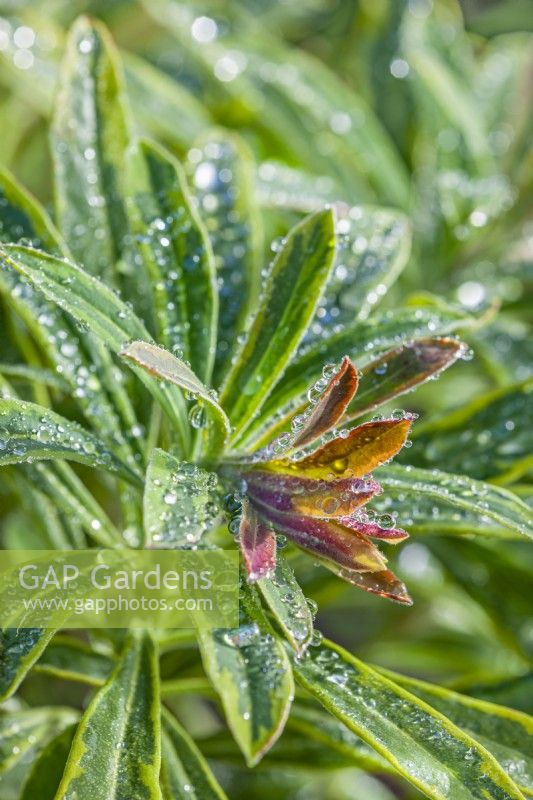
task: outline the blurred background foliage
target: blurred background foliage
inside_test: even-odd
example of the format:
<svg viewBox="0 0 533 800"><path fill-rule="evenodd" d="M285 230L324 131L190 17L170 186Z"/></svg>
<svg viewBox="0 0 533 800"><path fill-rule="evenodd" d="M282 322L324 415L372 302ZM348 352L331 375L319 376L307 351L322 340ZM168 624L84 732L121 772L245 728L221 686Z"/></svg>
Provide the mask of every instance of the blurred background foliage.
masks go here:
<svg viewBox="0 0 533 800"><path fill-rule="evenodd" d="M370 203L401 208L413 222L413 245L410 260L379 310L412 303L459 306L472 314L475 323L463 333L473 355L407 398L406 405L423 416L405 461L421 466L433 466L508 486L527 501L533 500L531 443L533 438L531 312L533 273L533 3L528 0L496 2L440 0L252 0L181 2L175 0L16 0L0 3L0 112L2 120L1 161L46 204L51 205L51 170L47 128L67 28L81 12L103 19L124 53L127 85L137 128L162 142L182 159L194 159L198 140L214 126L237 131L248 145L269 243L302 211L320 202ZM470 537L467 524L462 537L420 530L400 549L395 568L409 586L416 605L410 610L376 600L333 579L302 558L300 574L306 593L319 602L318 628L362 658L382 666L447 684L470 694L533 713L533 621L531 598L533 556L527 543ZM286 737L252 776L243 779L238 754L216 742L217 721L193 698L175 700L191 722L191 732L208 737L230 797L359 798L415 798L417 793L392 779L378 782L340 763L332 763L325 779L309 773L310 754L292 749ZM28 517L18 509L8 486L0 484L2 546L28 545ZM54 684L35 677L23 688L28 702L53 701ZM1 361L17 360L7 342L7 317L0 310Z"/></svg>

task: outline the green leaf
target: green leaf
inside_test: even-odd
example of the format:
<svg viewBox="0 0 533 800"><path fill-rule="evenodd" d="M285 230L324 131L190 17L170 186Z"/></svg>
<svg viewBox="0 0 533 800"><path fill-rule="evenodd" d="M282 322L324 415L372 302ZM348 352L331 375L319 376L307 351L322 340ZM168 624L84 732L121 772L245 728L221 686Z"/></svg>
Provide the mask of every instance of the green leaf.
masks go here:
<svg viewBox="0 0 533 800"><path fill-rule="evenodd" d="M46 464L41 462L21 464L16 474L20 481L20 493L22 497L31 496L33 506L48 534L51 547L63 549L73 546L83 548L86 544L83 529L103 546L113 546L118 542L122 542L121 535L104 511L72 469L66 462L59 460ZM17 394L10 387L6 399L11 398L12 402L20 403Z"/></svg>
<svg viewBox="0 0 533 800"><path fill-rule="evenodd" d="M170 713L163 712L161 784L163 796L166 800L227 800L226 796L213 775L206 761L191 738Z"/></svg>
<svg viewBox="0 0 533 800"><path fill-rule="evenodd" d="M257 313L254 318L241 351L226 378L221 394L221 402L228 411L231 422L240 432L250 422L285 369L307 329L330 272L334 256L335 239L333 214L327 209L309 217L292 229L272 265Z"/></svg>
<svg viewBox="0 0 533 800"><path fill-rule="evenodd" d="M530 397L533 392L533 378L478 397L472 402L439 420L427 423L417 431L413 451L413 459L415 463L425 467L442 464L450 471L464 473L474 478L507 483L514 481L531 468L533 464L533 404Z"/></svg>
<svg viewBox="0 0 533 800"><path fill-rule="evenodd" d="M380 513L395 514L412 536L426 536L431 537L443 535L458 537L477 535L485 539L506 540L514 540L523 539L523 534L512 528L481 514L479 509L475 507L458 506L450 502L446 497L431 493L423 494L400 492L387 488L387 492L373 500L373 508Z"/></svg>
<svg viewBox="0 0 533 800"><path fill-rule="evenodd" d="M159 449L154 449L150 458L146 475L144 497L144 526L146 538L145 547L177 548L190 546L198 541L209 526L210 516L208 507L210 490L216 486L216 476L193 464L181 462L169 453Z"/></svg>
<svg viewBox="0 0 533 800"><path fill-rule="evenodd" d="M0 630L0 702L5 701L14 693L27 674L41 655L54 634L53 630L34 628L7 628Z"/></svg>
<svg viewBox="0 0 533 800"><path fill-rule="evenodd" d="M467 53L466 37L459 29L457 22L450 18L449 8L444 5L426 17L416 16L407 12L404 16L401 32L401 45L403 53L413 72L413 79L425 102L419 102L419 107L426 111L426 104L433 112L433 116L426 112L423 122L434 117L440 130L446 125L460 134L464 140L468 153L480 169L493 166L481 107L469 84L469 76L463 61L459 70L453 62L453 54L459 52L463 58ZM461 47L450 48L449 32L452 25L454 30L454 38L462 36Z"/></svg>
<svg viewBox="0 0 533 800"><path fill-rule="evenodd" d="M139 367L163 381L178 386L199 399L205 406L207 429L204 433L204 438L207 442L205 448L207 456L212 457L219 454L223 448L231 430L229 421L224 411L217 401L215 392L207 388L184 362L177 358L171 353L146 341L134 341L124 347L120 352L121 356L131 361ZM202 418L193 427L206 425ZM203 411L202 405L199 410Z"/></svg>
<svg viewBox="0 0 533 800"><path fill-rule="evenodd" d="M533 672L531 671L516 678L512 678L495 683L476 684L468 688L468 693L478 699L511 707L524 712L530 715L533 714Z"/></svg>
<svg viewBox="0 0 533 800"><path fill-rule="evenodd" d="M385 773L394 771L389 763L350 730L335 717L319 708L299 702L294 704L287 725L287 732L292 731L298 734L298 742L311 740L320 745L320 749L328 748L344 756L349 762L367 771ZM279 744L283 747L285 735Z"/></svg>
<svg viewBox="0 0 533 800"><path fill-rule="evenodd" d="M258 165L256 176L256 190L260 204L264 207L278 210L283 209L304 213L309 213L320 210L326 205L337 203L344 197L343 192L337 185L334 179L326 176L319 177L276 161L265 161Z"/></svg>
<svg viewBox="0 0 533 800"><path fill-rule="evenodd" d="M104 443L76 423L68 420L52 411L36 404L14 399L0 399L0 465L30 462L37 460L58 459L66 459L86 464L95 468L101 468L119 475L129 481L137 482L138 478L127 466L118 461Z"/></svg>
<svg viewBox="0 0 533 800"><path fill-rule="evenodd" d="M253 159L251 153L239 137L221 132L216 132L196 143L189 161L189 170L202 217L205 223L215 256L216 271L219 288L219 311L216 359L213 384L218 387L245 328L248 315L255 310L259 293L263 250L261 220L253 192Z"/></svg>
<svg viewBox="0 0 533 800"><path fill-rule="evenodd" d="M75 258L90 272L97 275L106 274L108 278L114 276L114 266L123 251L127 225L121 186L125 152L129 139L121 78L118 73L114 48L105 27L82 16L72 28L63 65L52 132L52 142L55 167L57 219Z"/></svg>
<svg viewBox="0 0 533 800"><path fill-rule="evenodd" d="M428 541L428 546L444 567L447 573L480 607L493 623L495 631L503 643L529 658L533 652L532 640L528 633L531 617L531 601L526 588L531 581L529 543L487 541L482 538L472 541L467 538L451 541L435 537Z"/></svg>
<svg viewBox="0 0 533 800"><path fill-rule="evenodd" d="M108 677L114 666L111 658L104 654L93 650L87 645L79 640L68 636L56 635L36 664L33 670L57 678L95 686L101 686Z"/></svg>
<svg viewBox="0 0 533 800"><path fill-rule="evenodd" d="M517 711L463 695L445 688L384 670L379 671L387 677L424 701L449 719L462 730L474 738L492 754L515 783L526 793L533 793L533 718Z"/></svg>
<svg viewBox="0 0 533 800"><path fill-rule="evenodd" d="M68 390L68 385L62 377L44 368L34 367L22 364L0 364L0 375L12 378L15 383L18 380L25 383L34 384L43 384L47 386L64 392Z"/></svg>
<svg viewBox="0 0 533 800"><path fill-rule="evenodd" d="M294 671L298 681L355 734L359 736L392 764L395 769L433 800L451 797L463 800L511 800L523 800L521 793L490 753L441 714L419 699L335 645L325 642L321 647L310 648L303 660L294 663Z"/></svg>
<svg viewBox="0 0 533 800"><path fill-rule="evenodd" d="M92 538L102 546L113 547L118 543L123 544L122 535L114 525L108 516L68 463L61 461L53 461L49 463L36 462L30 465L22 465L19 469L24 470L28 481L35 485L50 498L55 508L62 513L67 524L75 528L79 526ZM74 533L76 540L75 547L83 546L84 542L78 533Z"/></svg>
<svg viewBox="0 0 533 800"><path fill-rule="evenodd" d="M128 341L135 339L151 339L144 325L127 304L122 301L110 288L75 265L36 250L14 246L4 246L0 252L0 258L5 268L12 268L19 272L50 300L69 313L78 325L90 331L115 352L120 352ZM148 377L142 369L135 371L175 424L184 444L188 443L189 433L183 397L172 387L159 387L158 382Z"/></svg>
<svg viewBox="0 0 533 800"><path fill-rule="evenodd" d="M75 724L66 728L49 742L32 764L31 770L25 782L19 800L33 800L37 797L41 800L54 800L63 773L77 725Z"/></svg>
<svg viewBox="0 0 533 800"><path fill-rule="evenodd" d="M97 692L83 716L74 739L68 762L56 796L57 800L91 800L102 795L102 787L106 787L106 800L122 798L145 798L149 800L160 800L161 795L158 784L160 757L159 683L157 662L153 641L147 633L133 632L127 639L120 662L104 686Z"/></svg>
<svg viewBox="0 0 533 800"><path fill-rule="evenodd" d="M279 37L270 36L264 25L257 21L256 14L239 9L239 27L228 25L227 32L220 30L215 41L198 44L190 34L190 15L177 12L175 3L168 0L145 0L143 6L149 14L176 34L196 83L204 89L204 105L227 115L236 115L240 125L244 121L258 129L268 141L273 139L275 150L288 157L289 162L303 164L310 172L332 174L351 196L373 197L369 183L389 202L402 207L409 205L409 186L405 168L385 130L369 105L317 59L300 49L283 47ZM235 71L230 67L230 80L224 73L224 64L236 65ZM235 52L241 53L243 66L235 60ZM316 146L317 141L323 143L322 148Z"/></svg>
<svg viewBox="0 0 533 800"><path fill-rule="evenodd" d="M342 332L332 334L317 342L311 342L309 346L303 346L286 370L262 408L260 416L250 427L245 439L249 436L256 446L262 446L270 441L278 430L283 430L294 414L306 403L308 390L313 383L322 377L323 366L329 362L339 362L346 354L360 370L372 359L389 349L422 337L443 335L472 324L472 319L457 311L420 307L414 307L391 312L349 325ZM261 428L270 420L270 425L261 432ZM277 417L276 424L272 424L273 417Z"/></svg>
<svg viewBox="0 0 533 800"><path fill-rule="evenodd" d="M67 254L66 247L61 241L60 233L55 229L52 221L46 212L29 193L24 190L7 170L0 168L0 241L8 243L22 242L51 252Z"/></svg>
<svg viewBox="0 0 533 800"><path fill-rule="evenodd" d="M44 545L45 549L57 549L61 550L79 547L83 548L86 544L83 535L74 537L72 535L74 527L70 524L68 528L64 523L65 522L57 508L44 493L37 488L33 482L25 481L25 487L31 496L31 504L34 509L36 518L38 518L47 534L47 539ZM23 470L17 470L17 474L23 473Z"/></svg>
<svg viewBox="0 0 533 800"><path fill-rule="evenodd" d="M199 217L191 203L184 175L178 162L169 154L154 144L143 141L128 152L126 182L128 198L128 210L132 232L136 238L137 248L147 273L155 307L159 342L188 362L202 381L209 382L214 358L218 302L216 288L214 260L207 236Z"/></svg>
<svg viewBox="0 0 533 800"><path fill-rule="evenodd" d="M403 495L404 500L412 494L414 503L419 498L435 499L437 504L444 503L467 511L484 521L492 521L498 525L522 536L533 537L532 513L530 508L514 494L504 489L460 475L451 474L434 469L428 470L408 466L388 465L375 470L374 476L389 496ZM438 513L434 518L438 530Z"/></svg>
<svg viewBox="0 0 533 800"><path fill-rule="evenodd" d="M56 706L44 707L12 712L0 712L0 774L6 772L19 762L35 747L41 746L57 733L77 720L79 714L72 709Z"/></svg>
<svg viewBox="0 0 533 800"><path fill-rule="evenodd" d="M258 580L256 584L273 616L288 640L297 652L304 652L310 641L313 631L313 618L310 607L304 594L298 583L291 567L285 558L278 552L275 574L271 577Z"/></svg>
<svg viewBox="0 0 533 800"><path fill-rule="evenodd" d="M249 766L256 765L282 733L294 694L294 686L290 664L285 649L280 641L269 633L263 633L255 619L241 605L241 626L236 629L220 629L213 631L199 631L199 644L205 671L219 695L229 727Z"/></svg>
<svg viewBox="0 0 533 800"><path fill-rule="evenodd" d="M122 54L123 59L127 92L134 115L152 136L181 148L188 148L197 136L211 124L211 118L207 109L198 101L194 95L163 72L146 61L131 54Z"/></svg>
<svg viewBox="0 0 533 800"><path fill-rule="evenodd" d="M57 372L71 388L72 393L87 419L99 433L126 457L132 455L131 444L138 445L135 441L126 442L120 425L128 431L136 428L136 421L126 390L116 382L110 355L100 343L83 334L76 334L67 315L21 279L17 273L11 270L0 274L0 291L9 298L9 304L22 319L43 352L55 367ZM10 176L0 172L0 199L1 207L0 240L7 242L20 241L30 242L56 255L69 255L66 247L41 206ZM28 344L22 339L22 350Z"/></svg>
<svg viewBox="0 0 533 800"><path fill-rule="evenodd" d="M327 312L331 306L335 309L335 318L330 318L328 314L317 323L324 326L324 333L328 336L328 324L338 326L351 323L355 318L366 319L371 311L380 301L406 265L411 251L411 228L408 218L396 210L369 206L355 206L347 208L341 207L337 226L339 246L335 262L335 267L327 287L323 303Z"/></svg>

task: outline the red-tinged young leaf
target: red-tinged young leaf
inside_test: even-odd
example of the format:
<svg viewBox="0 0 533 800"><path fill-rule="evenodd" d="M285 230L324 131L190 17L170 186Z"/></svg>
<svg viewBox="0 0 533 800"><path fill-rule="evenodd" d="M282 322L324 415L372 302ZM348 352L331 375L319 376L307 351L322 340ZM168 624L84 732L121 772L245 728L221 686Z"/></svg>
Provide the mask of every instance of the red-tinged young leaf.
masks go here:
<svg viewBox="0 0 533 800"><path fill-rule="evenodd" d="M392 544L397 544L409 537L409 534L404 530L400 528L385 528L374 522L370 521L364 521L360 520L355 517L343 517L336 520L342 525L358 532L368 537L386 540Z"/></svg>
<svg viewBox="0 0 533 800"><path fill-rule="evenodd" d="M404 605L411 606L413 602L403 582L395 576L393 572L389 570L385 570L373 572L362 572L344 567L326 559L321 559L321 564L342 579L359 588L370 593L395 601Z"/></svg>
<svg viewBox="0 0 533 800"><path fill-rule="evenodd" d="M276 537L275 533L267 522L259 516L256 509L245 499L242 506L243 512L239 532L240 547L249 582L254 582L272 574L276 566Z"/></svg>
<svg viewBox="0 0 533 800"><path fill-rule="evenodd" d="M384 570L386 559L376 546L365 537L340 525L334 521L301 517L283 513L254 503L260 514L271 522L276 531L283 534L297 545L311 552L320 558L325 558L349 569L371 572Z"/></svg>
<svg viewBox="0 0 533 800"><path fill-rule="evenodd" d="M422 339L405 344L386 353L378 359L371 362L362 369L360 379L360 389L348 407L342 422L351 420L377 408L393 398L402 395L445 369L455 362L464 349L464 345L457 340L443 337Z"/></svg>
<svg viewBox="0 0 533 800"><path fill-rule="evenodd" d="M358 385L358 376L357 371L349 358L345 355L339 369L329 382L302 428L292 443L292 449L298 449L311 443L336 425L343 415L350 402L356 393Z"/></svg>
<svg viewBox="0 0 533 800"><path fill-rule="evenodd" d="M245 474L249 495L262 503L284 512L307 516L326 518L348 516L370 500L381 489L377 481L347 478L330 481L323 481L279 474L258 470Z"/></svg>
<svg viewBox="0 0 533 800"><path fill-rule="evenodd" d="M361 477L387 461L397 454L406 442L412 420L406 417L398 420L392 419L365 423L353 429L348 436L334 439L304 458L295 460L282 459L264 464L265 468L278 472L303 476L308 478L329 479L337 477Z"/></svg>

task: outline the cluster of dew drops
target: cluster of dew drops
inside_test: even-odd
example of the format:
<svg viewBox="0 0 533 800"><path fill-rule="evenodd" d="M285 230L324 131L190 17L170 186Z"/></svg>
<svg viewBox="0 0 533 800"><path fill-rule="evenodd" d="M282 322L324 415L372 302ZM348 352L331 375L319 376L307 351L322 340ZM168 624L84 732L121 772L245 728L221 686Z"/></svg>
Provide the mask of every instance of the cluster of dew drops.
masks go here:
<svg viewBox="0 0 533 800"><path fill-rule="evenodd" d="M218 513L218 505L212 501L198 506L194 505L194 496L206 492L210 495L218 488L218 476L214 473L207 473L195 464L183 463L164 480L155 477L153 484L162 501L163 509L148 531L155 547L162 543L166 548L171 541L187 542L191 549L195 549L204 533L212 527ZM188 498L188 502L183 503L184 496Z"/></svg>

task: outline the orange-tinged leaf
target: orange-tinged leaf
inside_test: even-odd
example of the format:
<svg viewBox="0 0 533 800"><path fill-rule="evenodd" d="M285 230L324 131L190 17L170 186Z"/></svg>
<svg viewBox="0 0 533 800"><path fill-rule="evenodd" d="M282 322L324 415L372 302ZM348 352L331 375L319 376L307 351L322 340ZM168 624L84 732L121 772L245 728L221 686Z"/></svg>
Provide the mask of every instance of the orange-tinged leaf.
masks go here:
<svg viewBox="0 0 533 800"><path fill-rule="evenodd" d="M336 521L298 516L277 511L254 502L260 515L271 522L276 531L285 535L297 545L319 557L328 559L348 569L371 572L384 570L387 559L369 539L334 522Z"/></svg>
<svg viewBox="0 0 533 800"><path fill-rule="evenodd" d="M358 382L357 370L347 356L345 356L338 371L334 374L307 418L303 427L292 442L292 449L298 449L314 441L333 427L341 418L357 390Z"/></svg>
<svg viewBox="0 0 533 800"><path fill-rule="evenodd" d="M362 477L397 454L406 442L412 420L407 418L368 422L354 428L347 437L338 437L304 458L295 460L282 459L265 464L264 468L282 473L320 479L331 479L345 477Z"/></svg>
<svg viewBox="0 0 533 800"><path fill-rule="evenodd" d="M385 540L392 544L397 544L409 537L409 535L404 529L391 527L387 528L371 520L358 519L357 517L349 516L339 518L338 522L346 527L356 531L371 538L375 538Z"/></svg>
<svg viewBox="0 0 533 800"><path fill-rule="evenodd" d="M412 600L404 583L390 570L384 570L373 572L362 572L346 568L325 559L321 559L321 563L327 568L342 579L363 590L408 606L412 605Z"/></svg>
<svg viewBox="0 0 533 800"><path fill-rule="evenodd" d="M290 475L283 475L263 470L254 470L245 474L249 496L266 505L272 506L276 510L301 515L324 518L348 516L370 500L381 489L376 481L349 478L326 481L302 478Z"/></svg>
<svg viewBox="0 0 533 800"><path fill-rule="evenodd" d="M435 337L422 339L407 343L386 353L363 368L360 377L360 388L356 398L351 401L343 418L344 423L377 408L386 402L407 392L426 381L431 377L437 375L456 361L464 350L464 345L457 340L445 337Z"/></svg>
<svg viewBox="0 0 533 800"><path fill-rule="evenodd" d="M253 582L269 576L276 568L276 537L274 532L264 519L260 517L256 510L246 499L243 503L243 512L239 532L239 543L249 581Z"/></svg>

